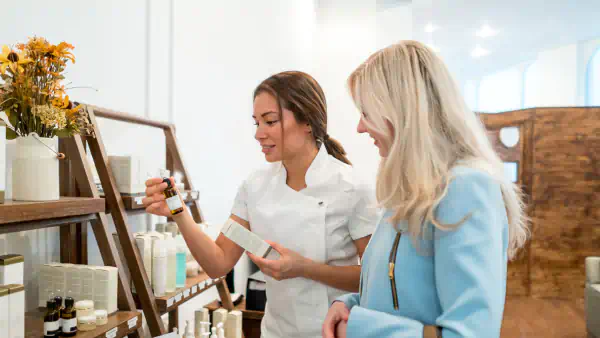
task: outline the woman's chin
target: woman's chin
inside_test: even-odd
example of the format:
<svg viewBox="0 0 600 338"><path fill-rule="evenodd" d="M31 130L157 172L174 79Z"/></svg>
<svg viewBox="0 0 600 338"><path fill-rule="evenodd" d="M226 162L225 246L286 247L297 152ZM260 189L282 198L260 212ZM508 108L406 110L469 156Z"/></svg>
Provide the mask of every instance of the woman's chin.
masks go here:
<svg viewBox="0 0 600 338"><path fill-rule="evenodd" d="M281 158L275 154L265 154L265 158L267 162L271 163L281 161Z"/></svg>

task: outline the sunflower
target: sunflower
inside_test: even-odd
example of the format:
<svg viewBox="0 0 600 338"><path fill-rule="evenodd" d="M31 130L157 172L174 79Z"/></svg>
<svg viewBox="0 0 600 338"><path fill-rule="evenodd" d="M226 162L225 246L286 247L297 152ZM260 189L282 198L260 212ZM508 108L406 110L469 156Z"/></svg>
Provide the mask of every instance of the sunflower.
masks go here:
<svg viewBox="0 0 600 338"><path fill-rule="evenodd" d="M16 52L12 50L6 45L2 47L2 52L0 55L0 73L4 75L9 66L13 73L17 73L17 71L22 72L24 71L22 65L33 61L25 57L24 52Z"/></svg>

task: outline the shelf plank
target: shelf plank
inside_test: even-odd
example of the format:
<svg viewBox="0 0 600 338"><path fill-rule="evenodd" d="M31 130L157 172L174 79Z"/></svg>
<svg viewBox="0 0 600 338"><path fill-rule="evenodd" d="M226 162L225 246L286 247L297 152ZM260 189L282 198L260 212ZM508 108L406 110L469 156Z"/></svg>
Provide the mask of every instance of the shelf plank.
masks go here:
<svg viewBox="0 0 600 338"><path fill-rule="evenodd" d="M225 278L223 277L212 280L210 278L205 272L201 272L198 276L192 277L188 277L186 280L186 286L182 288L178 288L175 292L168 293L161 297L156 297L157 306L161 314L164 314L177 308L181 305L194 298L211 287L216 285L216 283ZM136 300L136 304L140 305L137 295L134 292L134 299Z"/></svg>
<svg viewBox="0 0 600 338"><path fill-rule="evenodd" d="M93 214L105 211L105 202L103 198L71 197L62 197L58 200L37 202L19 201L6 200L4 204L0 204L0 225L8 224L57 219Z"/></svg>
<svg viewBox="0 0 600 338"><path fill-rule="evenodd" d="M98 326L95 330L89 331L81 331L76 334L75 338L87 338L106 337L107 332L116 332L115 338L125 337L142 326L142 316L140 312L118 311L108 317L108 322L106 325ZM45 312L45 308L40 308L26 313L25 323L26 337L43 337L43 317Z"/></svg>
<svg viewBox="0 0 600 338"><path fill-rule="evenodd" d="M0 224L0 234L13 233L15 232L35 230L52 227L67 225L75 223L83 223L89 221L95 220L97 214L86 214L86 215L57 218L45 220L22 222L11 223L5 224Z"/></svg>

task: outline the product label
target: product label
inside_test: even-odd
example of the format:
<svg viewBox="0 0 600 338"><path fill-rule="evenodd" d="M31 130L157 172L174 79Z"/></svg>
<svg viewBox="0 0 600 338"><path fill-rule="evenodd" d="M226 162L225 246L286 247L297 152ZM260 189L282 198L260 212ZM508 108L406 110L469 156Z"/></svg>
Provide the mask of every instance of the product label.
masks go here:
<svg viewBox="0 0 600 338"><path fill-rule="evenodd" d="M175 299L173 296L172 298L168 299L167 303L167 307L171 307L174 303Z"/></svg>
<svg viewBox="0 0 600 338"><path fill-rule="evenodd" d="M192 294L193 294L197 293L198 289L198 285L194 285L191 290Z"/></svg>
<svg viewBox="0 0 600 338"><path fill-rule="evenodd" d="M77 332L77 319L75 318L71 318L73 319L62 319L62 332L65 333L70 333Z"/></svg>
<svg viewBox="0 0 600 338"><path fill-rule="evenodd" d="M136 317L133 318L128 321L128 328L130 329L136 326L137 324L138 318Z"/></svg>
<svg viewBox="0 0 600 338"><path fill-rule="evenodd" d="M182 294L180 293L175 296L175 301L177 302L181 301L182 297Z"/></svg>
<svg viewBox="0 0 600 338"><path fill-rule="evenodd" d="M181 200L180 200L179 196L176 195L165 200L170 210L176 210L180 208L182 208Z"/></svg>
<svg viewBox="0 0 600 338"><path fill-rule="evenodd" d="M116 337L118 331L118 327L116 327L112 329L107 332L106 333L106 338L112 338Z"/></svg>
<svg viewBox="0 0 600 338"><path fill-rule="evenodd" d="M59 321L54 321L56 322L44 322L44 335L47 336L57 336L58 338L59 329L60 331Z"/></svg>
<svg viewBox="0 0 600 338"><path fill-rule="evenodd" d="M184 298L186 298L190 296L190 290L188 289L189 290L184 290L183 294L184 296Z"/></svg>

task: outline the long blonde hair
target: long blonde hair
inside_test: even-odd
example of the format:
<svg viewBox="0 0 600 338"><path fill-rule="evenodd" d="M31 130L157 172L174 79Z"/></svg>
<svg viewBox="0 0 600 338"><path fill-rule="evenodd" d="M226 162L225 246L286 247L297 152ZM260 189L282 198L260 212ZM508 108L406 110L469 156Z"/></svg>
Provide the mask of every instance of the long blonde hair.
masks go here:
<svg viewBox="0 0 600 338"><path fill-rule="evenodd" d="M478 117L467 107L457 86L440 58L427 47L417 41L402 41L374 53L349 76L348 85L356 107L369 117L364 121L369 128L383 134L390 145L389 155L381 159L377 179L376 192L379 205L394 211L391 221L393 225L403 220L408 221L408 230L414 240L423 234L426 224L431 223L438 229L451 230L460 225L466 218L456 224L442 224L434 218L435 209L446 194L451 178L451 169L459 164L484 170L500 183L509 223L509 235L508 256L512 259L528 238L527 218L525 214L522 192L518 186L505 178L502 161L494 150L487 136L485 128ZM386 125L386 121L393 126L394 136Z"/></svg>

